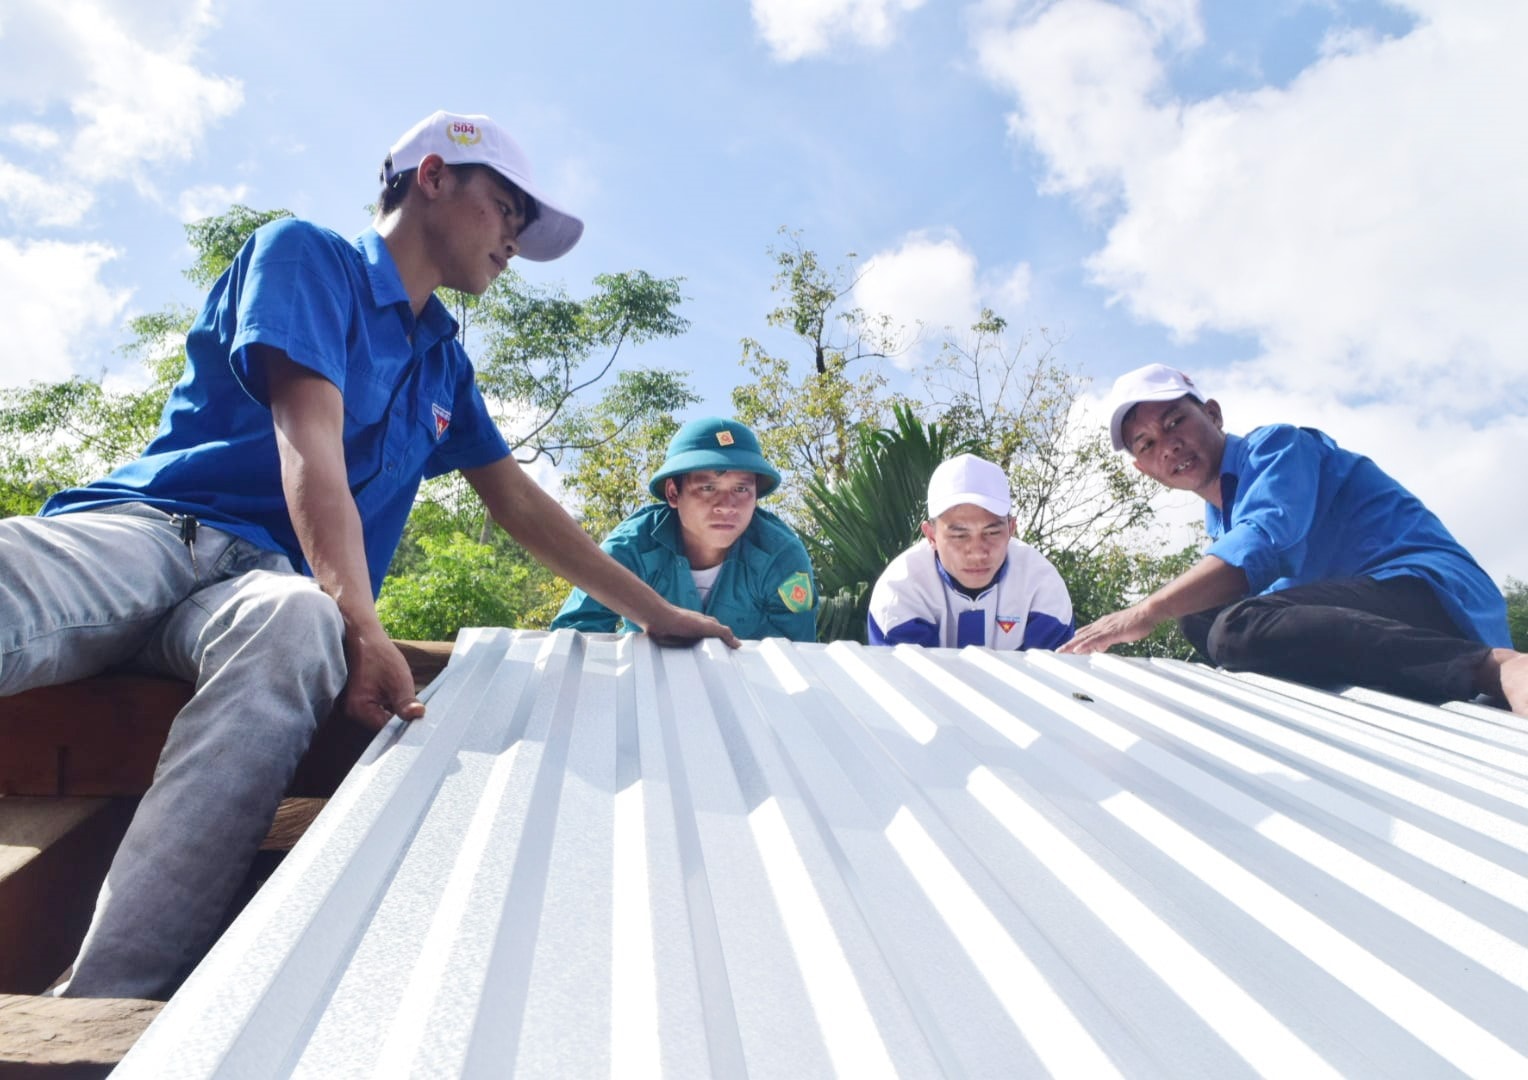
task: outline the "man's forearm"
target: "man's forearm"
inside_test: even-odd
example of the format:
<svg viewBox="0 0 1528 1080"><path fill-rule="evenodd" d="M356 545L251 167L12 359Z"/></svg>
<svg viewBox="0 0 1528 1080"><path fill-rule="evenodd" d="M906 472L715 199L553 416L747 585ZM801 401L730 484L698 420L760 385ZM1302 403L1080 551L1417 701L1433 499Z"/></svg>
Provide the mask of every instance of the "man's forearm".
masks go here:
<svg viewBox="0 0 1528 1080"><path fill-rule="evenodd" d="M1061 645L1057 651L1064 653L1088 653L1101 651L1115 644L1138 641L1147 636L1162 622L1231 602L1246 594L1248 582L1243 571L1214 556L1205 556L1199 563L1137 604L1102 617L1078 629L1071 640Z"/></svg>
<svg viewBox="0 0 1528 1080"><path fill-rule="evenodd" d="M297 455L283 459L282 478L292 524L315 581L337 602L348 629L369 630L378 625L359 514L347 485L341 458L339 470L329 461L316 461Z"/></svg>
<svg viewBox="0 0 1528 1080"><path fill-rule="evenodd" d="M1230 603L1246 595L1248 584L1245 572L1213 555L1207 555L1192 567L1142 601L1141 606L1154 624Z"/></svg>
<svg viewBox="0 0 1528 1080"><path fill-rule="evenodd" d="M267 358L274 421L280 458L282 485L294 531L316 583L337 602L348 630L373 631L377 624L360 516L348 487L341 435L343 421L342 402L333 385L300 371L286 359Z"/></svg>
<svg viewBox="0 0 1528 1080"><path fill-rule="evenodd" d="M344 421L343 400L337 387L270 349L258 357L266 368L284 493L293 527L316 583L335 600L344 623L347 682L343 700L346 712L360 722L376 729L394 714L408 720L424 715L424 708L415 695L408 665L381 627L374 604L359 512L348 486L342 438Z"/></svg>
<svg viewBox="0 0 1528 1080"><path fill-rule="evenodd" d="M495 522L553 572L583 590L613 612L625 615L644 627L668 604L661 596L604 551L583 530L555 499L542 490L511 458L499 463L462 472L483 499Z"/></svg>

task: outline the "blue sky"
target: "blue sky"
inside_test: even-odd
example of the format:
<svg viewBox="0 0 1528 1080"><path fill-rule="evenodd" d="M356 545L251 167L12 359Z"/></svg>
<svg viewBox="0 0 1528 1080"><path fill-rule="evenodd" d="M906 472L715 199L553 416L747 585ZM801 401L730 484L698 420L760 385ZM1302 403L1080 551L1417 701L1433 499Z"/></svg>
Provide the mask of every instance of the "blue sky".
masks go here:
<svg viewBox="0 0 1528 1080"><path fill-rule="evenodd" d="M1065 332L1060 355L1105 389L1116 374L1153 359L1183 366L1224 403L1232 431L1279 419L1317 426L1372 456L1430 503L1498 580L1528 577L1528 504L1516 475L1528 457L1528 248L1527 6L1519 0L1203 0L700 0L647 4L573 0L561 4L329 5L277 0L0 0L0 280L13 328L0 385L83 372L131 378L116 350L131 314L199 298L179 274L189 260L181 223L236 202L290 210L350 234L364 227L381 158L397 134L434 108L490 113L522 141L547 189L588 220L585 242L562 262L520 267L532 279L583 291L597 272L635 268L684 277L689 335L635 352L633 361L689 370L710 411L726 412L744 335L791 348L765 328L775 230L787 224L830 261L852 251L868 269L858 301L907 323L964 326L985 303L1022 328Z"/></svg>

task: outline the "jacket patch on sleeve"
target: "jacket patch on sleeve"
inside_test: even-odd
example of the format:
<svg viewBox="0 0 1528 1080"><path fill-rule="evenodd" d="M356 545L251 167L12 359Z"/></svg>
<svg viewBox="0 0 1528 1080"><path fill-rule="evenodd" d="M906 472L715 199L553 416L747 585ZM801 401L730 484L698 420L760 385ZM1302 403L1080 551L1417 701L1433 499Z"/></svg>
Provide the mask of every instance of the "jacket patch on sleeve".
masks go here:
<svg viewBox="0 0 1528 1080"><path fill-rule="evenodd" d="M785 579L778 589L778 594L789 610L798 613L810 610L813 606L813 594L810 575L803 571L798 571Z"/></svg>

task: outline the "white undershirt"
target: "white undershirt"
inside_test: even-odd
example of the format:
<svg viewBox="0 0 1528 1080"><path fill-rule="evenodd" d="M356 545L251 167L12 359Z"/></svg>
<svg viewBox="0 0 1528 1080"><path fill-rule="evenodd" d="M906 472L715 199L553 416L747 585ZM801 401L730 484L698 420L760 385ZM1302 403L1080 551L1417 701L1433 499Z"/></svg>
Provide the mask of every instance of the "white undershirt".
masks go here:
<svg viewBox="0 0 1528 1080"><path fill-rule="evenodd" d="M702 570L692 568L691 573L703 606L707 603L711 591L721 571L723 564L719 562L716 566Z"/></svg>

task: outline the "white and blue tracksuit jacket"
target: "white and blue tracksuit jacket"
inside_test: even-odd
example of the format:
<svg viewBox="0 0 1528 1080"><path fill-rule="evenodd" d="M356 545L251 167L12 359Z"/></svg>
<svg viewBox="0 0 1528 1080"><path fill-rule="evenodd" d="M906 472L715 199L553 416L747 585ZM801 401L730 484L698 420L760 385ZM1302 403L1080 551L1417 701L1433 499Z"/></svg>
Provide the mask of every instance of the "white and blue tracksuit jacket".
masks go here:
<svg viewBox="0 0 1528 1080"><path fill-rule="evenodd" d="M1076 628L1068 590L1054 566L1034 548L1016 539L1010 539L1007 558L989 587L974 598L966 595L947 574L930 543L923 539L897 557L882 574L873 589L868 618L868 637L871 644L891 645L909 643L932 647L962 647L970 645L1002 650L1056 647L1071 639Z"/></svg>

